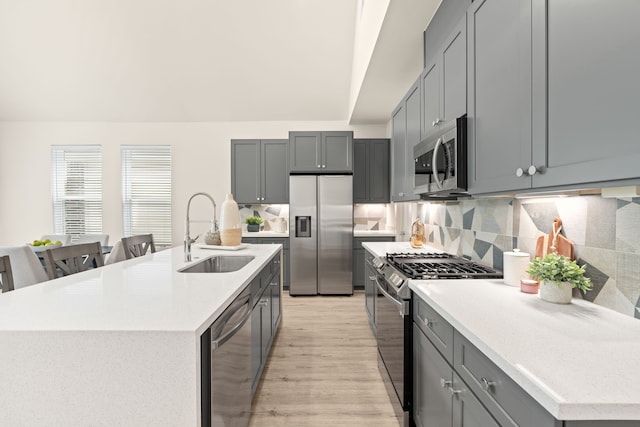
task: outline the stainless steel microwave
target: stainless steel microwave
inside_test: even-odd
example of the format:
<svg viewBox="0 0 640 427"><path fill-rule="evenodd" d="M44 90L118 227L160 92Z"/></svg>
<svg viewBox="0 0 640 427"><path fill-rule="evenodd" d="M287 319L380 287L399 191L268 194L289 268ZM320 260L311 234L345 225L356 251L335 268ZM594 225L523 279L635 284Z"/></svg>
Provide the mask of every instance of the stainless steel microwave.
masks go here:
<svg viewBox="0 0 640 427"><path fill-rule="evenodd" d="M439 129L414 146L414 194L419 194L423 199L436 198L451 198L462 195L466 195L467 187L467 117L463 116L440 125Z"/></svg>

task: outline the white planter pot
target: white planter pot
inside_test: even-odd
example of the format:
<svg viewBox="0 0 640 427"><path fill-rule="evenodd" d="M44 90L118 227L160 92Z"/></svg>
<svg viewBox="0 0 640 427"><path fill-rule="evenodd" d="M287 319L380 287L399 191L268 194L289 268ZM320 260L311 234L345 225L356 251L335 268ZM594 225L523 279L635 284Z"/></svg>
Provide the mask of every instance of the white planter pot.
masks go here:
<svg viewBox="0 0 640 427"><path fill-rule="evenodd" d="M571 285L567 282L552 282L542 281L540 287L539 293L542 300L553 303L563 304L567 304L571 302L572 296L572 289Z"/></svg>

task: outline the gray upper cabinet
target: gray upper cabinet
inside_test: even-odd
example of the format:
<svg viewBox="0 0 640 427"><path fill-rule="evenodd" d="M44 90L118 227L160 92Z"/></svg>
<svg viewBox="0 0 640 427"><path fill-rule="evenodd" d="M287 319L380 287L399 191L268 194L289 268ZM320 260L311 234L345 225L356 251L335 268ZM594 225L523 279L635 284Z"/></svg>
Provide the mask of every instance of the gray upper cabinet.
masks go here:
<svg viewBox="0 0 640 427"><path fill-rule="evenodd" d="M289 202L289 149L287 140L231 140L231 190L237 202L243 204L255 204L268 203L285 204Z"/></svg>
<svg viewBox="0 0 640 427"><path fill-rule="evenodd" d="M289 145L291 165L290 171L301 173L353 173L353 132L349 131L333 131L331 132L289 132Z"/></svg>
<svg viewBox="0 0 640 427"><path fill-rule="evenodd" d="M444 41L433 61L427 65L422 74L422 107L421 138L425 137L436 129L442 124L461 116L467 112L467 48L466 25L466 14L461 19L454 28L452 32Z"/></svg>
<svg viewBox="0 0 640 427"><path fill-rule="evenodd" d="M611 2L589 1L574 3L558 0L539 1L534 1L534 50L533 69L535 94L534 111L541 120L533 126L540 131L534 134L534 165L542 171L533 176L533 187L543 187L627 179L640 177L640 146L638 142L638 101L640 97L640 57L638 53L640 4L639 0L618 0ZM548 107L547 116L546 141L544 123L545 103Z"/></svg>
<svg viewBox="0 0 640 427"><path fill-rule="evenodd" d="M557 0L476 0L468 11L468 93L469 193L477 194L527 190L574 188L581 186L636 184L639 178L640 150L637 143L637 103L640 93L637 77L640 73L640 56L629 53L636 51L640 33L636 17L640 15L640 1L622 0L614 2L582 2L574 4Z"/></svg>
<svg viewBox="0 0 640 427"><path fill-rule="evenodd" d="M354 160L353 193L354 203L388 203L390 200L390 175L389 146L390 144L388 139L354 139Z"/></svg>
<svg viewBox="0 0 640 427"><path fill-rule="evenodd" d="M443 0L440 4L436 12L424 32L424 69L428 64L439 61L436 58L440 56L442 52L442 46L447 45L446 40L449 39L452 32L459 23L460 19L466 14L468 7L472 4L472 0Z"/></svg>
<svg viewBox="0 0 640 427"><path fill-rule="evenodd" d="M418 200L419 196L413 194L414 163L413 154L413 146L420 142L421 134L421 111L420 78L414 83L392 115L392 163L391 200L396 202Z"/></svg>
<svg viewBox="0 0 640 427"><path fill-rule="evenodd" d="M468 112L469 192L473 194L525 189L531 187L531 177L517 176L517 168L527 169L531 165L532 133L531 12L531 0L476 0L469 9L467 17L469 38L468 61Z"/></svg>

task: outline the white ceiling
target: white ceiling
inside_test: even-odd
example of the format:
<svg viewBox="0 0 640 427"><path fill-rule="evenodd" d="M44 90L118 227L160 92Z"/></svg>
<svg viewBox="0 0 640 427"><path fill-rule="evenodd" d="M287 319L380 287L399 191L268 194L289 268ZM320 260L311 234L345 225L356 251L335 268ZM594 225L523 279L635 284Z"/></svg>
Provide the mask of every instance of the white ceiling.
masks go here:
<svg viewBox="0 0 640 427"><path fill-rule="evenodd" d="M422 59L420 54L421 32L439 1L393 0L353 112L348 111L356 16L358 0L0 0L0 121L105 121L128 122L342 120L363 123L388 121L391 111L421 67Z"/></svg>

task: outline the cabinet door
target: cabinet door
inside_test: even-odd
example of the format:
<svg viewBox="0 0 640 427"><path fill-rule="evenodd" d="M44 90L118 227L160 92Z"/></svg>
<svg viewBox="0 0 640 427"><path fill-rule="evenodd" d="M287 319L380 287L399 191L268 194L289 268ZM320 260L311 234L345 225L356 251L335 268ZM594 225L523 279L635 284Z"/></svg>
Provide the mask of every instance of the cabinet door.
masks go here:
<svg viewBox="0 0 640 427"><path fill-rule="evenodd" d="M261 363L264 364L267 358L272 335L272 295L270 287L269 285L258 302L260 307L261 317Z"/></svg>
<svg viewBox="0 0 640 427"><path fill-rule="evenodd" d="M419 196L413 194L414 180L414 160L413 147L421 141L421 105L420 78L410 90L405 101L406 115L406 142L405 159L404 194L403 201L418 200Z"/></svg>
<svg viewBox="0 0 640 427"><path fill-rule="evenodd" d="M261 165L260 140L231 140L231 191L236 201L241 204L251 204L260 203L260 183Z"/></svg>
<svg viewBox="0 0 640 427"><path fill-rule="evenodd" d="M316 173L320 170L321 164L321 155L320 151L321 143L321 132L289 132L289 136L290 164L292 172L309 172Z"/></svg>
<svg viewBox="0 0 640 427"><path fill-rule="evenodd" d="M261 179L261 203L285 204L289 203L289 149L287 140L263 140L261 147L262 168Z"/></svg>
<svg viewBox="0 0 640 427"><path fill-rule="evenodd" d="M424 70L421 77L422 103L422 130L421 137L424 138L437 128L440 118L440 88L439 62L435 62L428 65Z"/></svg>
<svg viewBox="0 0 640 427"><path fill-rule="evenodd" d="M452 417L452 398L448 387L452 386L452 368L415 324L413 324L413 337L414 347L413 351L414 387L414 410L413 417L417 427L442 426L450 426Z"/></svg>
<svg viewBox="0 0 640 427"><path fill-rule="evenodd" d="M640 97L640 55L638 55L640 2L636 0L618 0L613 2L548 0L535 3L535 16L546 17L535 23L534 34L540 46L548 45L547 52L540 48L534 51L534 70L540 70L539 77L547 76L548 98L548 139L545 145L544 128L534 143L534 165L544 167L543 173L534 175L533 182L535 187L626 179L640 177L640 151L638 143L638 101ZM544 114L544 99L540 97L538 104ZM542 79L540 85L543 90L545 85Z"/></svg>
<svg viewBox="0 0 640 427"><path fill-rule="evenodd" d="M394 112L392 116L392 162L391 197L392 201L402 201L404 197L404 179L405 169L406 133L406 111L403 102Z"/></svg>
<svg viewBox="0 0 640 427"><path fill-rule="evenodd" d="M390 172L389 149L389 139L368 140L368 199L369 203L389 203L390 199Z"/></svg>
<svg viewBox="0 0 640 427"><path fill-rule="evenodd" d="M369 172L367 140L354 140L354 162L353 185L353 199L354 203L367 203L369 199Z"/></svg>
<svg viewBox="0 0 640 427"><path fill-rule="evenodd" d="M281 311L281 298L280 277L280 273L276 272L270 284L271 288L271 334L270 341L273 342L273 337L276 333L280 321Z"/></svg>
<svg viewBox="0 0 640 427"><path fill-rule="evenodd" d="M353 255L353 283L354 289L363 289L365 283L364 268L363 270L364 263L365 253L364 249L356 249L354 244Z"/></svg>
<svg viewBox="0 0 640 427"><path fill-rule="evenodd" d="M466 16L464 16L448 39L446 41L444 45L441 58L442 62L441 71L441 93L440 98L442 102L440 106L440 118L446 122L454 119L463 115L467 112L467 95L466 91L467 83L467 49L466 26Z"/></svg>
<svg viewBox="0 0 640 427"><path fill-rule="evenodd" d="M453 398L453 422L451 425L455 427L498 427L500 426L491 416L475 396L466 386L457 374L453 374L453 387L456 392Z"/></svg>
<svg viewBox="0 0 640 427"><path fill-rule="evenodd" d="M322 161L321 166L322 172L338 172L353 173L353 132L321 132L322 141L321 150L321 157Z"/></svg>
<svg viewBox="0 0 640 427"><path fill-rule="evenodd" d="M531 0L476 0L468 11L467 20L469 28L468 71L468 101L469 192L473 194L530 188L532 178L524 176L516 176L517 168L527 169L531 164L532 123L531 30Z"/></svg>

